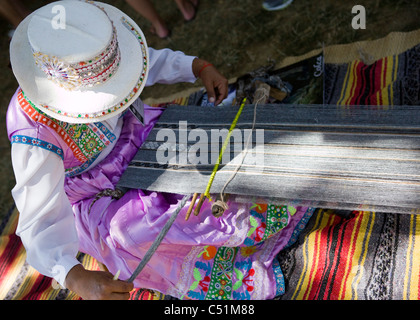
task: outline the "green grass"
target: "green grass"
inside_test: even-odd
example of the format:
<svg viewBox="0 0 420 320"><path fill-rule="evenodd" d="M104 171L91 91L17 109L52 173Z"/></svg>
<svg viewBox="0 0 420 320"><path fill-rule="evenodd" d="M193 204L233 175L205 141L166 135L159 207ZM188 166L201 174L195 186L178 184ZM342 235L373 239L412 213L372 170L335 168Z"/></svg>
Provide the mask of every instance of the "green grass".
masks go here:
<svg viewBox="0 0 420 320"><path fill-rule="evenodd" d="M271 12L261 9L261 1L237 0L201 1L197 17L193 22L185 24L173 1L165 1L155 1L157 9L173 31L170 40L161 40L149 34L149 23L133 11L123 1L119 1L123 10L132 15L143 29L150 45L157 48L167 47L202 57L212 62L229 78L238 76L266 64L270 60L280 61L287 56L296 56L324 46L381 38L393 31L409 31L420 28L420 6L414 1L369 0L363 2L367 16L367 30L352 30L351 21L354 16L351 12L352 8L358 2L329 0L319 1L302 1L296 0L286 10ZM179 90L180 86L164 87L158 86L144 92L143 97L156 97Z"/></svg>

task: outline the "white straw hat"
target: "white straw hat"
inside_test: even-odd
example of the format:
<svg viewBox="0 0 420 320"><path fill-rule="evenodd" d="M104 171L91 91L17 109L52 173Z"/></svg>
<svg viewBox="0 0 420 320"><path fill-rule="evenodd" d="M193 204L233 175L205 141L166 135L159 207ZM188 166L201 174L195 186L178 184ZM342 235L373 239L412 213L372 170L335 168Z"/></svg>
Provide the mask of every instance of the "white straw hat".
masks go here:
<svg viewBox="0 0 420 320"><path fill-rule="evenodd" d="M10 51L12 69L26 99L34 106L53 118L70 123L83 123L103 121L124 111L138 98L145 85L149 68L148 50L145 38L141 30L134 21L118 9L110 5L98 2L88 1L64 0L48 4L29 15L18 27L11 42Z"/></svg>

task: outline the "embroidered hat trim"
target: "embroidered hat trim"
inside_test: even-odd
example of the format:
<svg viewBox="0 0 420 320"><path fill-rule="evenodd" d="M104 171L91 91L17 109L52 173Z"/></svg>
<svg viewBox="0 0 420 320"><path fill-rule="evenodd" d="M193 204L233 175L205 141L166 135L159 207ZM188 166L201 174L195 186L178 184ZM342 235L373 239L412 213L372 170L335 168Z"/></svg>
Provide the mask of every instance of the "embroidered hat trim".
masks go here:
<svg viewBox="0 0 420 320"><path fill-rule="evenodd" d="M75 90L86 87L92 87L103 83L110 79L117 70L121 59L121 54L118 43L116 29L112 21L104 9L94 3L88 2L92 4L103 11L110 21L112 25L112 36L110 41L105 50L96 56L87 60L69 64L55 56L50 56L41 52L37 52L33 47L32 50L36 65L47 75L48 79L52 81L61 87L70 90Z"/></svg>
<svg viewBox="0 0 420 320"><path fill-rule="evenodd" d="M143 68L138 80L135 86L125 98L119 103L115 105L110 107L105 110L93 113L75 113L65 112L54 107L42 104L40 106L55 114L67 117L67 118L82 119L80 118L88 119L92 119L101 118L107 114L111 114L124 107L128 104L141 88L145 80L147 67L148 67L147 51L145 43L142 38L141 33L124 17L121 18L123 24L136 38L140 45L142 51L143 59ZM32 104L32 102L27 99L28 102Z"/></svg>

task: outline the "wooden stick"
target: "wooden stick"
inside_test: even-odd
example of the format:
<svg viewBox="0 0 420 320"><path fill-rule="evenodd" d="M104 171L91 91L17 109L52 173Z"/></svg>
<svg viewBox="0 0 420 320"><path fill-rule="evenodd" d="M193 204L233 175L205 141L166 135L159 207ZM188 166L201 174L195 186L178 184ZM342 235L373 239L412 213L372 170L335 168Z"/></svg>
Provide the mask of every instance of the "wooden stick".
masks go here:
<svg viewBox="0 0 420 320"><path fill-rule="evenodd" d="M205 198L205 194L204 193L200 195L200 198L198 203L195 209L194 214L195 216L199 216L198 215L204 202Z"/></svg>
<svg viewBox="0 0 420 320"><path fill-rule="evenodd" d="M194 193L191 203L188 210L186 214L186 217L185 219L187 222L192 212L194 206L196 202L198 195L198 193Z"/></svg>
<svg viewBox="0 0 420 320"><path fill-rule="evenodd" d="M152 257L158 248L164 238L173 224L178 215L189 199L191 198L192 194L184 196L184 197L179 204L177 208L163 227L159 234L150 247L131 276L126 282L132 283L137 277Z"/></svg>
<svg viewBox="0 0 420 320"><path fill-rule="evenodd" d="M118 270L113 279L115 281L119 280L119 275L120 277L121 270Z"/></svg>

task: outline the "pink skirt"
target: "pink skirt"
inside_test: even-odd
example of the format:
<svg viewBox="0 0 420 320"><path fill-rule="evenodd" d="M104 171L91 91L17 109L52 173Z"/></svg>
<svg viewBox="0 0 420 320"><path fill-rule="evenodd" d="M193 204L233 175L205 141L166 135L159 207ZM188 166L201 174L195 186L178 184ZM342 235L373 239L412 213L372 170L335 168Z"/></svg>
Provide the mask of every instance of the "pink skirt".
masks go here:
<svg viewBox="0 0 420 320"><path fill-rule="evenodd" d="M211 214L211 203L205 201L199 216L192 215L187 222L184 218L190 202L183 209L154 255L134 282L135 288L147 288L181 299L214 299L218 300L241 299L271 299L284 293L284 279L276 257L279 252L294 241L313 213L314 208L284 206L251 199L244 201L231 196L226 212L218 219ZM182 195L130 189L120 200L115 200L110 197L102 197L90 207L97 194L105 189L114 189L122 174L146 138L161 114L163 110L145 106L146 114L146 125L142 126L128 111L124 117L124 125L120 137L111 153L100 164L86 172L66 179L65 190L73 206L80 243L80 251L89 254L105 265L114 274L120 271L120 279L124 280L129 278L183 197Z"/></svg>

